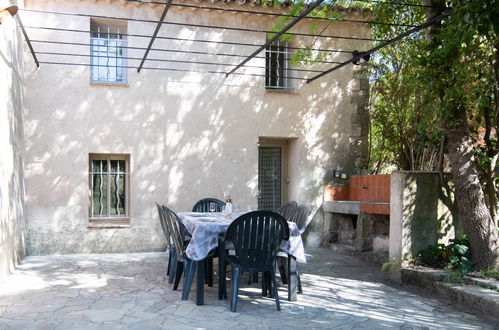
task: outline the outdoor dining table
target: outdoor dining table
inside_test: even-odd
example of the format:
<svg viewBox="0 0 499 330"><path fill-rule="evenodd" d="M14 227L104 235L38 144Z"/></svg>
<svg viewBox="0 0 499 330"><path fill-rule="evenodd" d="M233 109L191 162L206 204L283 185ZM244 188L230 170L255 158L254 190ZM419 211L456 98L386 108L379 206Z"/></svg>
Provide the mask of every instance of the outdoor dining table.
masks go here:
<svg viewBox="0 0 499 330"><path fill-rule="evenodd" d="M220 212L209 212L205 213L193 212L179 212L178 216L192 236L185 252L186 257L197 263L196 296L196 305L204 305L204 280L205 260L213 249L218 247L220 235L224 234L232 221L246 212L237 212L230 215L224 214ZM283 241L280 248L280 251L287 253L290 272L288 280L288 301L297 301L297 266L295 262L306 263L305 253L302 239L296 223L288 222L290 233L290 237L288 241ZM191 286L183 285L183 297L187 297Z"/></svg>

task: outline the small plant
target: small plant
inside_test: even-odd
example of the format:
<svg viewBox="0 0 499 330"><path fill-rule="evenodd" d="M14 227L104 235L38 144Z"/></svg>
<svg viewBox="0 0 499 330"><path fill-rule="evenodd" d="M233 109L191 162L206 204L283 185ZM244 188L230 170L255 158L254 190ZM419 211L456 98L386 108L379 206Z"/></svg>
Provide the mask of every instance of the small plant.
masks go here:
<svg viewBox="0 0 499 330"><path fill-rule="evenodd" d="M469 243L466 235L461 235L460 237L451 239L449 245L439 244L430 246L417 254L416 260L420 263L429 267L442 268L458 272L463 275L471 271L472 266L469 257Z"/></svg>
<svg viewBox="0 0 499 330"><path fill-rule="evenodd" d="M478 272L478 275L481 277L489 279L491 278L494 279L499 280L499 270L491 268L487 268L489 269L484 269Z"/></svg>
<svg viewBox="0 0 499 330"><path fill-rule="evenodd" d="M381 271L387 271L392 268L393 264L389 262L385 263L384 262L381 268Z"/></svg>
<svg viewBox="0 0 499 330"><path fill-rule="evenodd" d="M460 237L451 240L451 244L449 245L450 249L449 263L448 267L455 270L464 275L470 272L472 267L469 258L469 243L466 235L461 235Z"/></svg>
<svg viewBox="0 0 499 330"><path fill-rule="evenodd" d="M388 262L384 263L383 264L381 268L381 271L386 271L390 270L393 266L396 260L395 258L390 258L392 259Z"/></svg>
<svg viewBox="0 0 499 330"><path fill-rule="evenodd" d="M447 276L444 280L444 282L449 283L464 283L465 281L464 275L458 271L450 269L447 269Z"/></svg>

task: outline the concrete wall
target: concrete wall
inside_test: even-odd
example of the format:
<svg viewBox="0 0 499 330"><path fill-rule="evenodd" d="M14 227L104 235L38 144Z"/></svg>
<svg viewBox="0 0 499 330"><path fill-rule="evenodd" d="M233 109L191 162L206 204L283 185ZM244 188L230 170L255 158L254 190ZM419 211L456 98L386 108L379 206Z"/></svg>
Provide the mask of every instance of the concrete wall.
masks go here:
<svg viewBox="0 0 499 330"><path fill-rule="evenodd" d="M128 87L99 86L91 85L88 65L65 66L42 63L47 61L89 64L89 57L40 55L41 68L37 71L27 57L26 84L26 177L28 228L28 254L42 254L83 252L159 251L165 246L153 201L165 203L176 211L187 211L200 197L220 197L229 192L237 207L256 206L258 155L257 143L262 136L293 140L289 167L291 175L287 193L299 202L321 207L323 186L332 179L332 169L354 169L352 127L358 124L360 118L352 118L352 111L357 111L361 86L357 67L348 66L311 84L296 80L296 89L290 93L265 91L263 76L211 74L150 70L128 70ZM88 229L88 153L118 153L131 154L131 226L127 228ZM54 1L30 0L25 2L28 8L51 11L157 20L164 7L118 1ZM273 26L273 17L171 7L166 21L228 26L264 30ZM163 25L160 36L264 44L266 33L240 32L171 25ZM91 21L88 17L35 13L26 15L26 25L88 30ZM153 48L176 49L238 54L250 54L254 47L185 42L157 39ZM29 28L31 39L74 42L88 44L89 34ZM242 58L151 51L149 58L204 61L237 64ZM330 25L325 34L362 37L369 34L366 25L338 22ZM371 45L365 41L318 38L315 48L368 49ZM88 46L58 45L38 42L34 44L36 51L89 54ZM171 64L147 61L145 66L183 69L228 71L230 67L213 65ZM152 35L156 24L129 21L128 34ZM255 58L248 63L249 67L242 68L237 72L264 75L265 58ZM130 37L129 47L146 47L150 39ZM256 9L250 6L208 2L212 6ZM341 61L349 58L349 54L335 53L328 60ZM323 226L317 226L309 242L316 243ZM309 22L303 22L294 31L309 32ZM128 56L142 58L144 50L130 50ZM359 131L354 134L358 153L362 148ZM333 64L314 65L313 70L329 69ZM296 37L293 46L305 45L304 37ZM318 211L313 222L322 221L322 212ZM139 60L129 60L128 65L138 66ZM275 10L256 7L260 10Z"/></svg>
<svg viewBox="0 0 499 330"><path fill-rule="evenodd" d="M432 172L400 172L392 172L391 180L389 258L393 265L390 276L396 280L400 280L400 268L407 261L414 257L418 252L427 247L439 243L448 243L449 239L454 238L456 232L460 232L461 226L458 221L457 212L453 199L453 194L450 181L448 176L444 176L443 184L438 173Z"/></svg>
<svg viewBox="0 0 499 330"><path fill-rule="evenodd" d="M9 274L24 255L25 247L24 235L25 231L25 212L23 171L22 167L23 161L23 136L22 89L23 85L22 74L22 38L14 20L11 16L6 16L0 26L0 278ZM0 8L6 7L9 3L5 1L0 1Z"/></svg>

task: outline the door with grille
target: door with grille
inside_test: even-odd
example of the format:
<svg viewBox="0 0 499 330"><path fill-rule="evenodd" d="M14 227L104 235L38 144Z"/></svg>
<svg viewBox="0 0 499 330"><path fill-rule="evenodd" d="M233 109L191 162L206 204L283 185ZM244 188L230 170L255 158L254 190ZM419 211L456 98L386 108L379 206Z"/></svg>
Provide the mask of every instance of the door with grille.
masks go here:
<svg viewBox="0 0 499 330"><path fill-rule="evenodd" d="M285 164L283 159L284 147L277 145L261 145L259 148L258 185L259 190L258 203L258 210L274 210L281 206L285 194L283 182Z"/></svg>

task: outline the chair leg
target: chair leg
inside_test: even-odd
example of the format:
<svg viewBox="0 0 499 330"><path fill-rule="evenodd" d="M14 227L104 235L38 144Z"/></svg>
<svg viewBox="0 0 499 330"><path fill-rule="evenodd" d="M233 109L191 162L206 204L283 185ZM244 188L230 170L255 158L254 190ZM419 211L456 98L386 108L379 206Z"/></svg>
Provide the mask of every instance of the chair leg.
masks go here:
<svg viewBox="0 0 499 330"><path fill-rule="evenodd" d="M193 279L196 268L196 263L192 260L186 257L184 259L184 271L185 275L184 279L184 283L182 291L182 300L188 300L188 297L190 292Z"/></svg>
<svg viewBox="0 0 499 330"><path fill-rule="evenodd" d="M238 291L239 287L239 282L241 270L240 268L234 265L233 264L232 275L232 295L231 304L230 308L232 312L236 312L237 308Z"/></svg>
<svg viewBox="0 0 499 330"><path fill-rule="evenodd" d="M182 276L184 263L182 262L177 262L177 265L175 279L173 289L173 291L177 290L180 280Z"/></svg>
<svg viewBox="0 0 499 330"><path fill-rule="evenodd" d="M268 286L269 282L268 284L266 273L267 274L266 272L262 273L262 296L266 297L270 289Z"/></svg>
<svg viewBox="0 0 499 330"><path fill-rule="evenodd" d="M228 298L227 297L226 284L226 255L228 254L228 250L225 249L225 245L223 241L224 240L219 240L218 261L219 284L219 292L218 290L219 295L218 299L220 300Z"/></svg>
<svg viewBox="0 0 499 330"><path fill-rule="evenodd" d="M169 276L168 283L173 283L175 278L176 272L177 258L176 249L171 249L173 250L172 254L171 263L171 267Z"/></svg>
<svg viewBox="0 0 499 330"><path fill-rule="evenodd" d="M278 257L277 260L278 267L281 279L282 284L287 284L287 279L286 268L284 264L287 261L282 258L283 257Z"/></svg>
<svg viewBox="0 0 499 330"><path fill-rule="evenodd" d="M270 274L272 282L272 289L274 297L275 297L276 305L277 310L280 311L280 303L278 293L276 277L275 268L272 268L270 272Z"/></svg>
<svg viewBox="0 0 499 330"><path fill-rule="evenodd" d="M211 259L206 260L205 274L206 284L208 284L209 287L213 287L213 258L209 258Z"/></svg>
<svg viewBox="0 0 499 330"><path fill-rule="evenodd" d="M267 296L270 298L274 297L273 296L273 285L271 279L271 273L269 272L265 272L266 278L265 276L265 280L267 283L268 292Z"/></svg>
<svg viewBox="0 0 499 330"><path fill-rule="evenodd" d="M167 268L167 276L170 275L170 271L172 258L172 251L173 250L169 249L168 267Z"/></svg>

